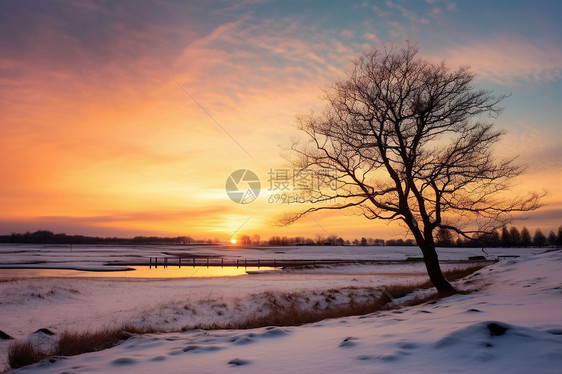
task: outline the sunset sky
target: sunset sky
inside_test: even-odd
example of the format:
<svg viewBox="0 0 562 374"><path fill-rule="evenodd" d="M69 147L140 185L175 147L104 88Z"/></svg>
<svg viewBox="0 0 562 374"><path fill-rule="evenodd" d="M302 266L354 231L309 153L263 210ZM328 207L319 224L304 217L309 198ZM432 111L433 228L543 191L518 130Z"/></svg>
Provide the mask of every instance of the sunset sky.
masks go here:
<svg viewBox="0 0 562 374"><path fill-rule="evenodd" d="M391 238L405 234L400 227L362 219L349 212L317 214L288 227L278 227L276 221L287 209L287 205L268 203L268 170L288 168L283 151L297 134L295 117L322 107L322 90L343 74L360 52L386 45L403 46L406 39L417 43L422 56L437 61L444 58L450 66L469 65L478 76L476 86L512 96L503 102L504 111L495 124L508 132L498 149L501 154L518 154L529 170L517 182L517 191L549 190L544 207L515 224L548 231L562 225L562 1L260 1L12 1L1 0L0 7L0 235L42 229L73 234L112 236L156 235L227 239L232 235L291 236L339 235L352 240L357 237ZM246 205L235 204L225 193L225 183L230 172L243 168L254 170L263 184L258 200Z"/></svg>

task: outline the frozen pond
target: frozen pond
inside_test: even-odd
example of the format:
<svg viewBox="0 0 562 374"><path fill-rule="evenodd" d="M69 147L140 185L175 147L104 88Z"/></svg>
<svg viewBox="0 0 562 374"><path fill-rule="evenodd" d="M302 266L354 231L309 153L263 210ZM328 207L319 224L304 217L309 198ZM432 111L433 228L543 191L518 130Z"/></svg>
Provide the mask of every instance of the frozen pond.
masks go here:
<svg viewBox="0 0 562 374"><path fill-rule="evenodd" d="M220 277L229 277L245 275L249 272L265 271L273 269L266 267L237 267L220 267L184 266L180 267L174 266L165 267L161 266L157 268L155 267L138 266L120 270L112 271L110 267L100 270L66 269L40 268L25 269L17 268L0 268L0 279L27 278L56 277L117 278L197 278Z"/></svg>
<svg viewBox="0 0 562 374"><path fill-rule="evenodd" d="M9 244L0 244L0 279L50 277L140 278L199 278L240 276L259 271L273 270L270 266L279 268L284 261L314 261L318 263L324 261L342 261L349 264L336 270L329 266L310 269L288 269L287 273L322 273L328 268L331 273L352 274L369 274L383 277L389 274L397 275L425 274L423 263L411 263L403 260L422 255L417 247L359 246L315 246L271 247L207 246L202 245L186 246L157 246L51 245ZM476 248L438 248L440 260L445 261L444 268L457 266L452 262L465 262L471 256L484 256L495 259L499 256L523 256L544 252L543 248L493 248L488 249ZM392 264L362 264L369 261L396 262ZM158 267L154 263L155 258L159 258ZM240 266L227 266L240 262ZM210 262L213 266L204 266ZM219 266L222 260L225 266ZM262 260L261 267L257 261ZM166 259L167 266L163 266ZM273 260L278 261L276 266Z"/></svg>

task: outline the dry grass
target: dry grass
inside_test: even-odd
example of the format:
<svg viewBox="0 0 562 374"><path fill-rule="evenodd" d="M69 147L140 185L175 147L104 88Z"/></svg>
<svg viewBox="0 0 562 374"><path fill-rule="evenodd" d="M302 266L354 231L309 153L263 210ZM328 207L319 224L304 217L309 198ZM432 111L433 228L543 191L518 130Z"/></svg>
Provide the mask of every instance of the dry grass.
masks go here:
<svg viewBox="0 0 562 374"><path fill-rule="evenodd" d="M297 326L321 321L325 319L346 317L370 314L381 310L396 309L406 306L413 306L431 302L459 293L456 289L448 293L442 293L434 292L428 295L421 296L396 304L392 302L420 289L429 289L433 287L433 283L429 280L422 283L403 285L395 285L384 287L379 295L367 302L356 302L352 296L346 305L340 305L323 309L315 308L303 308L296 301L295 295L287 294L270 295L267 301L268 312L264 314L256 313L240 321L232 321L224 323L207 325L199 325L194 328L210 330L221 329L247 329L271 326ZM452 282L463 278L483 268L486 264L460 269L454 269L444 272L445 277Z"/></svg>
<svg viewBox="0 0 562 374"><path fill-rule="evenodd" d="M358 303L352 298L348 304L324 309L315 309L303 308L295 302L291 302L286 304L278 303L269 306L270 311L264 315L257 315L250 316L241 321L235 322L229 322L221 326L215 327L227 329L247 329L270 326L298 326L327 319L369 314L382 309L393 299L389 296L398 297L414 290L405 285L403 290L397 288L380 294L380 296L366 303Z"/></svg>
<svg viewBox="0 0 562 374"><path fill-rule="evenodd" d="M327 306L326 309L301 307L295 299L289 294L281 294L276 297L270 297L265 306L269 310L266 314L255 313L239 321L232 321L207 325L199 325L194 328L207 330L226 329L247 329L271 326L298 326L310 323L318 322L326 319L347 317L352 316L364 315L387 309L395 308L397 306L390 306L391 302L421 288L419 283L411 285L398 285L386 287L379 295L374 297L369 302L356 302L352 296L348 303L344 305Z"/></svg>
<svg viewBox="0 0 562 374"><path fill-rule="evenodd" d="M77 332L67 331L63 332L59 338L53 354L59 356L69 356L98 351L110 348L128 339L135 334L143 334L161 332L153 328L140 328L130 325L125 325L117 328L106 328L94 331Z"/></svg>
<svg viewBox="0 0 562 374"><path fill-rule="evenodd" d="M55 346L52 350L45 352L39 351L30 341L13 343L9 348L8 353L8 362L11 368L17 368L36 363L46 358L54 356L69 356L98 351L112 347L128 339L135 334L146 334L150 333L165 332L149 327L145 327L141 328L126 324L122 326L113 328L106 328L94 331L76 332L66 331L61 334Z"/></svg>
<svg viewBox="0 0 562 374"><path fill-rule="evenodd" d="M25 342L15 342L10 345L8 351L8 363L10 367L14 369L18 368L38 362L51 355L45 352L42 352L35 348L31 342L27 341Z"/></svg>

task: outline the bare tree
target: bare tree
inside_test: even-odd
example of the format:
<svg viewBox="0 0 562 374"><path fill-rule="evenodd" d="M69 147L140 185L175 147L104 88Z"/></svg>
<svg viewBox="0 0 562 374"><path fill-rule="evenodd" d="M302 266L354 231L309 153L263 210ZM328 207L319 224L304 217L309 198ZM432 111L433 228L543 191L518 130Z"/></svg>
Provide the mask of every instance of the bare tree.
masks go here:
<svg viewBox="0 0 562 374"><path fill-rule="evenodd" d="M475 76L466 66L452 71L443 63L432 63L416 56L418 49L409 42L405 48L366 52L356 60L346 78L335 83L326 93L327 106L321 115L307 115L299 118L299 129L306 134L304 143L295 140L291 152L295 166L304 169L331 170L326 175L338 183L338 189L309 190L308 209L287 217L282 221L290 223L309 213L325 209L355 209L367 218L402 222L408 228L422 252L429 277L439 292L448 292L453 288L441 273L434 237L437 229L449 230L467 238L510 222L511 213L536 209L540 204L540 195L534 194L509 199L500 194L509 187L510 180L523 172L523 168L510 159L495 159L491 149L503 133L494 129L492 124L479 121L484 118L495 118L502 110L497 106L506 96L495 97L488 91L471 87Z"/></svg>

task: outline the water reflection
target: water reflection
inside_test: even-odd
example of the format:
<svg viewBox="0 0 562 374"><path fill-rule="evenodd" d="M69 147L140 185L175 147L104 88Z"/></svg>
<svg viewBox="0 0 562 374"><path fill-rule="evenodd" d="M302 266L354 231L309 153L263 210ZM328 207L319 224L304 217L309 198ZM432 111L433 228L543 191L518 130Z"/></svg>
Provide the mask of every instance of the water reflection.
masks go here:
<svg viewBox="0 0 562 374"><path fill-rule="evenodd" d="M184 266L180 267L174 266L163 267L161 266L157 268L153 267L152 268L144 266L135 267L136 270L126 273L130 273L132 277L147 278L184 278L199 277L203 278L212 277L226 277L246 275L248 271L267 270L271 270L274 268L264 267L214 267L198 266L194 267L190 266Z"/></svg>
<svg viewBox="0 0 562 374"><path fill-rule="evenodd" d="M221 277L229 277L245 275L247 271L258 271L271 270L274 268L266 267L227 267L181 266L183 267L171 266L165 267L161 266L157 267L137 266L134 270L124 271L86 271L62 269L0 269L0 279L27 278L56 277L85 277L108 278L198 278Z"/></svg>

